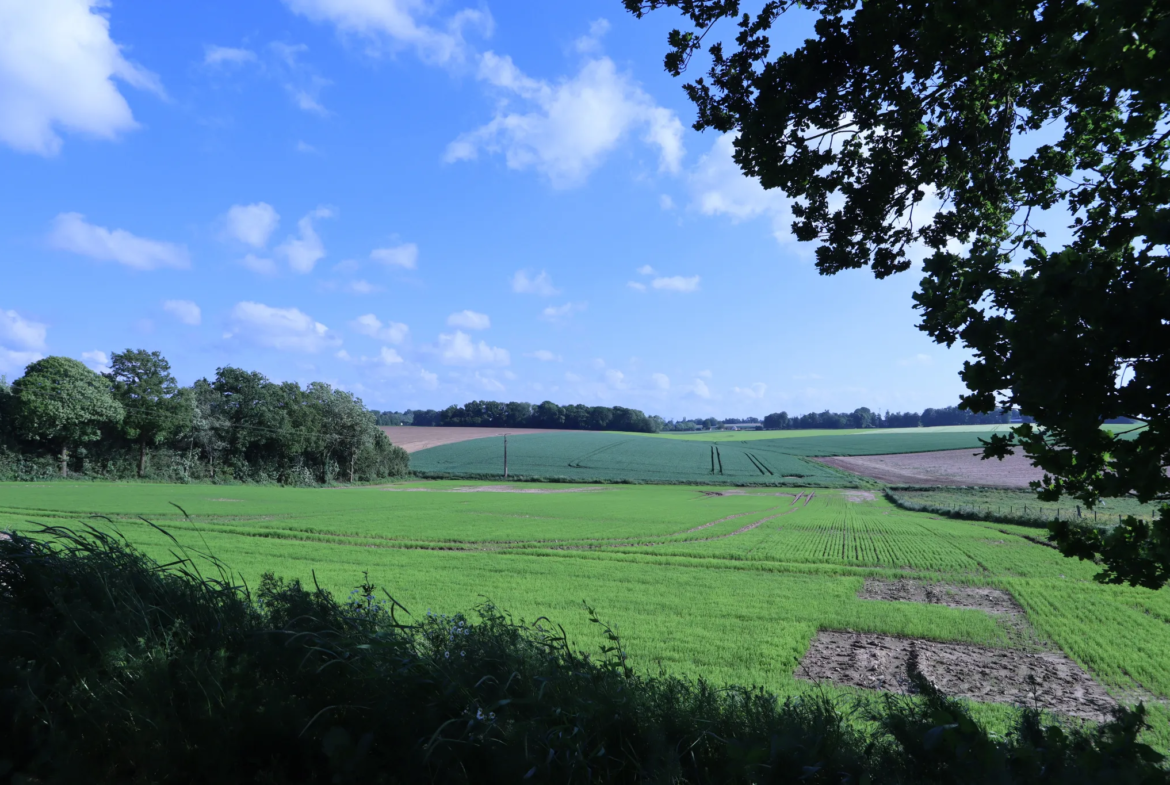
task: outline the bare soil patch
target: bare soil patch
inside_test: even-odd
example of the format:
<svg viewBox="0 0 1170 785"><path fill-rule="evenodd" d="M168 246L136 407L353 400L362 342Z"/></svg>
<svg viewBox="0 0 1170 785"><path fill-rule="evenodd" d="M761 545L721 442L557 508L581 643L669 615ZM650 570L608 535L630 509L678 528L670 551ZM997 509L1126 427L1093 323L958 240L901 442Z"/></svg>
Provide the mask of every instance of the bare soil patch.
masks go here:
<svg viewBox="0 0 1170 785"><path fill-rule="evenodd" d="M451 493L473 493L478 492L501 493L540 494L588 493L606 492L605 488L585 487L555 488L525 488L506 485L485 485L483 486L465 486L442 489L412 487L414 488L385 487L380 490L395 492L428 492Z"/></svg>
<svg viewBox="0 0 1170 785"><path fill-rule="evenodd" d="M970 449L918 453L820 458L813 459L833 467L891 484L954 486L981 486L1027 488L1031 480L1042 480L1043 472L1032 465L1024 455L1018 453L1003 460L981 460L981 453Z"/></svg>
<svg viewBox="0 0 1170 785"><path fill-rule="evenodd" d="M798 678L910 695L914 690L909 674L912 661L921 673L945 694L978 701L1032 706L1068 716L1096 721L1105 721L1117 704L1113 698L1081 668L1062 654L1054 652L1030 652L845 631L820 631L794 675Z"/></svg>
<svg viewBox="0 0 1170 785"><path fill-rule="evenodd" d="M846 501L852 503L859 503L875 500L875 496L872 492L866 491L845 491L842 494Z"/></svg>
<svg viewBox="0 0 1170 785"><path fill-rule="evenodd" d="M409 453L441 445L482 438L494 437L504 435L521 435L541 433L571 432L564 429L501 429L478 427L445 427L437 426L431 427L417 426L381 426L381 430L387 435L392 443L403 448Z"/></svg>
<svg viewBox="0 0 1170 785"><path fill-rule="evenodd" d="M942 605L955 608L975 609L997 614L1023 614L1023 610L1007 592L995 588L966 586L943 583L928 583L907 579L891 580L867 579L858 595L859 599L915 602Z"/></svg>

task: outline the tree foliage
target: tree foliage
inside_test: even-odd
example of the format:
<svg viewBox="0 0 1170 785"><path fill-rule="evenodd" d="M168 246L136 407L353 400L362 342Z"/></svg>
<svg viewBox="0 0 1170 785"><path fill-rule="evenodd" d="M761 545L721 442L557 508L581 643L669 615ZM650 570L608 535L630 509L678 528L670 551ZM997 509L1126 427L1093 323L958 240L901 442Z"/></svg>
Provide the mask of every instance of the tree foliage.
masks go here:
<svg viewBox="0 0 1170 785"><path fill-rule="evenodd" d="M0 386L0 476L41 477L36 468L46 449L60 452L63 474L74 446L88 445L72 456L74 466L87 475L114 478L135 476L176 481L196 480L266 482L299 485L340 481L372 481L407 475L410 461L404 450L391 444L360 399L319 381L304 387L292 382L276 383L261 374L229 366L218 370L213 380L202 379L186 389L177 385L164 358L156 352L129 350L114 354L110 372L104 377L69 358L51 357L31 365L9 391ZM147 447L155 452L148 467L145 459Z"/></svg>
<svg viewBox="0 0 1170 785"><path fill-rule="evenodd" d="M76 445L100 439L102 425L121 423L125 413L123 407L114 398L105 379L76 360L64 357L50 357L31 363L22 377L13 384L15 424L29 439L54 445L60 452L62 476L68 474L68 451Z"/></svg>
<svg viewBox="0 0 1170 785"><path fill-rule="evenodd" d="M536 406L521 402L472 401L462 406L451 406L441 412L439 426L539 428L610 431L655 432L661 430L664 421L659 417L646 415L640 410L621 407L587 406L580 404L561 406L547 400Z"/></svg>
<svg viewBox="0 0 1170 785"><path fill-rule="evenodd" d="M110 381L115 398L121 403L125 411L122 427L124 436L139 446L138 477L145 473L147 449L157 445L182 427L185 412L179 394L179 388L166 359L158 351L150 352L140 349L113 353L110 363L111 370L105 375Z"/></svg>
<svg viewBox="0 0 1170 785"><path fill-rule="evenodd" d="M769 0L754 13L742 13L740 0L623 0L637 17L662 6L682 10L695 29L670 32L665 67L678 76L704 47L712 60L707 75L685 86L699 113L695 128L735 133L735 161L745 173L793 198L794 234L816 244L817 266L824 275L868 266L879 279L909 269L917 252L925 258L916 306L922 313L921 328L942 344L964 343L975 355L961 373L969 389L962 406L978 413L1014 406L1033 414L1037 423L991 441L985 455L999 458L1018 446L1048 474L1038 489L1045 501L1069 494L1091 506L1103 497L1133 494L1144 502L1170 499L1170 365L1165 354L1170 342L1170 120L1170 4L1163 0L1020 0L1013 2L978 0ZM1159 586L1170 576L1170 510L1152 527L1123 526L1111 558L1104 533L1071 526L1052 533L1066 554L1107 560L1104 579ZM814 33L793 51L775 52L768 35L790 14L816 15ZM1036 223L1046 210L1069 221L1067 242L1052 241ZM1147 426L1129 438L1099 423L1122 415ZM724 18L736 25L734 41L705 42Z"/></svg>

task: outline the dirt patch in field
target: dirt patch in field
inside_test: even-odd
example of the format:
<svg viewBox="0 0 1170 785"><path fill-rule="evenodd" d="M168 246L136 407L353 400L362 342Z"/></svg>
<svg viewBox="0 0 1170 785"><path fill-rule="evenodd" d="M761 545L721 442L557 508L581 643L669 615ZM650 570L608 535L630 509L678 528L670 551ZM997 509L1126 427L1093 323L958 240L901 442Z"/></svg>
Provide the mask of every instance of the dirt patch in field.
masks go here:
<svg viewBox="0 0 1170 785"><path fill-rule="evenodd" d="M513 436L542 433L575 432L562 429L501 429L477 427L467 427L381 426L381 430L387 435L392 443L403 448L409 453L441 445L476 439L508 435Z"/></svg>
<svg viewBox="0 0 1170 785"><path fill-rule="evenodd" d="M875 501L875 496L872 492L866 491L845 491L842 494L846 501L852 503L858 503L871 501Z"/></svg>
<svg viewBox="0 0 1170 785"><path fill-rule="evenodd" d="M1062 654L1054 652L1030 652L845 631L819 631L795 674L796 678L904 694L915 692L908 673L912 664L945 694L977 701L1032 706L1068 716L1098 721L1106 720L1117 704L1115 700L1081 668Z"/></svg>
<svg viewBox="0 0 1170 785"><path fill-rule="evenodd" d="M387 487L380 490L395 492L428 492L451 493L474 493L478 492L497 493L544 494L579 493L590 493L605 492L605 488L585 487L557 488L523 488L505 485L487 485L483 486L467 486L443 489L425 488L405 488Z"/></svg>
<svg viewBox="0 0 1170 785"><path fill-rule="evenodd" d="M1042 480L1043 471L1031 465L1026 457L1018 453L1003 460L981 460L981 452L969 449L884 455L818 458L814 459L832 467L890 484L956 486L981 486L1027 488L1032 480Z"/></svg>
<svg viewBox="0 0 1170 785"><path fill-rule="evenodd" d="M700 491L704 498L715 497L739 496L782 497L794 497L796 494L781 492L751 492L740 489L730 489L721 491Z"/></svg>
<svg viewBox="0 0 1170 785"><path fill-rule="evenodd" d="M901 601L943 605L954 608L975 609L997 614L1023 614L1023 610L1008 593L998 589L942 583L928 583L906 579L892 580L866 579L864 586L857 596L861 599L872 600Z"/></svg>

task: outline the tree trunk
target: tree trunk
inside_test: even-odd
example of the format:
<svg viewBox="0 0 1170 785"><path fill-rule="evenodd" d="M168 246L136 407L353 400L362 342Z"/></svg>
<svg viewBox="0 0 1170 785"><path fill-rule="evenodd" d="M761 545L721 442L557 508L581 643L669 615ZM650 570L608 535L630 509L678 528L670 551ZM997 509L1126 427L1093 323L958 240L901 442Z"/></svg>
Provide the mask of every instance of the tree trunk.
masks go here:
<svg viewBox="0 0 1170 785"><path fill-rule="evenodd" d="M64 479L68 476L68 468L67 464L68 458L68 449L67 445L63 445L60 457L60 462L61 474Z"/></svg>
<svg viewBox="0 0 1170 785"><path fill-rule="evenodd" d="M354 481L354 467L355 453L351 451L351 456L349 474L349 482L351 485Z"/></svg>
<svg viewBox="0 0 1170 785"><path fill-rule="evenodd" d="M145 442L140 442L140 452L138 470L137 474L139 478L143 477L145 472L146 456L147 451Z"/></svg>

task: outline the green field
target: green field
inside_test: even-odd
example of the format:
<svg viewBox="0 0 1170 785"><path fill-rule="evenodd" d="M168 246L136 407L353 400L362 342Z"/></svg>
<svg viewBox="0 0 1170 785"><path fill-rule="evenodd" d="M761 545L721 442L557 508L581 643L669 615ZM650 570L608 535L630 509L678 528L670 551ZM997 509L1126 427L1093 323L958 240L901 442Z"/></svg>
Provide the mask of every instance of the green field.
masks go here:
<svg viewBox="0 0 1170 785"><path fill-rule="evenodd" d="M1116 523L1119 516L1134 516L1150 521L1157 516L1160 504L1142 504L1131 498L1103 499L1093 512L1075 499L1066 496L1057 502L1038 503L1035 492L1002 488L895 488L890 491L897 501L912 509L920 508L927 511L954 512L1045 521L1059 517L1063 519L1077 518L1102 524Z"/></svg>
<svg viewBox="0 0 1170 785"><path fill-rule="evenodd" d="M777 438L715 438L711 437L752 437L786 432L723 432L667 439L643 434L596 432L523 434L508 436L509 476L590 481L697 482L813 485L830 487L856 484L857 478L807 459L811 457L917 452L980 447L979 438L987 438L993 431L986 429L933 429L873 430L815 436L785 436ZM488 437L430 448L411 454L411 469L426 476L503 477L504 437Z"/></svg>
<svg viewBox="0 0 1170 785"><path fill-rule="evenodd" d="M433 482L348 489L283 489L270 487L71 483L0 485L0 529L32 529L33 522L114 528L156 559L171 560L177 544L137 516L163 526L189 553L210 552L253 585L267 569L345 594L365 572L414 613L465 611L486 598L519 617L550 616L582 646L593 648L598 640L581 607L584 600L621 629L636 667L707 676L717 682L754 683L788 695L805 687L792 675L818 629L846 629L999 646L1022 645L1000 618L979 611L913 603L861 600L855 596L868 576L993 586L1010 592L1026 611L1038 638L1054 643L1118 696L1170 697L1170 593L1093 584L1093 568L1023 538L1036 530L945 519L902 511L883 499L852 501L840 490L816 489L812 501L773 489L716 497L710 487L609 485L556 493L454 492L469 483ZM1154 704L1155 738L1161 748L1170 747L1166 708ZM1007 716L1004 707L984 706L979 714L992 722ZM575 486L536 484L514 488L563 491Z"/></svg>
<svg viewBox="0 0 1170 785"><path fill-rule="evenodd" d="M790 430L665 432L652 435L659 438L718 441L748 441L864 434L875 436L910 433L922 436L926 436L951 433L977 433L985 437L990 433L1007 432L1011 426L964 425L960 426L941 426L928 428L866 429L796 429Z"/></svg>

